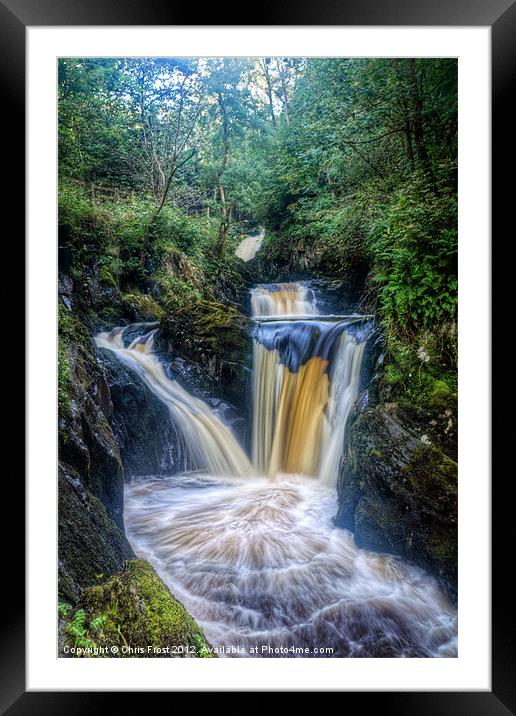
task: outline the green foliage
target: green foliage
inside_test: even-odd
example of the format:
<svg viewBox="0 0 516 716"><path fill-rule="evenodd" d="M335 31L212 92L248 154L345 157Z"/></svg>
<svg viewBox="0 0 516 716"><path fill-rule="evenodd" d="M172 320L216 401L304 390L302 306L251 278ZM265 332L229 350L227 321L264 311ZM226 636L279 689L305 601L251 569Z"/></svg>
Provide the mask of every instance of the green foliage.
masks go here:
<svg viewBox="0 0 516 716"><path fill-rule="evenodd" d="M172 206L166 206L159 215L152 226L152 236L158 250L160 249L169 250L174 249L178 250L201 265L205 259L206 254L212 250L217 236L218 224L217 219L210 219L205 216L193 216L185 214L180 208Z"/></svg>
<svg viewBox="0 0 516 716"><path fill-rule="evenodd" d="M444 324L440 329L420 331L409 339L406 334L400 335L392 328L386 331L388 361L383 374L383 382L388 391L389 397L409 406L419 405L443 411L448 409L455 410L457 398L457 377L456 328L454 324Z"/></svg>
<svg viewBox="0 0 516 716"><path fill-rule="evenodd" d="M104 647L110 650L107 656L124 656L123 648L135 648L178 649L177 654L162 652L164 656L185 655L183 649L187 650L188 655L200 657L211 656L202 631L180 603L174 598L150 565L143 560L132 560L127 563L124 572L113 577L104 583L90 587L85 590L81 606L67 626L66 633L82 642ZM126 655L146 657L150 655L145 652ZM114 654L111 647L118 649Z"/></svg>
<svg viewBox="0 0 516 716"><path fill-rule="evenodd" d="M168 272L161 270L156 275L156 280L158 284L164 291L164 295L161 300L165 308L165 312L173 314L177 311L187 307L202 298L202 294L199 289L192 286L191 282Z"/></svg>
<svg viewBox="0 0 516 716"><path fill-rule="evenodd" d="M398 330L408 332L412 329L434 327L444 322L455 320L457 308L457 220L456 197L447 187L438 193L431 187L424 176L414 176L410 184L404 185L380 211L379 217L374 223L369 236L370 248L373 259L373 276L379 287L380 304L386 320Z"/></svg>
<svg viewBox="0 0 516 716"><path fill-rule="evenodd" d="M67 617L70 613L72 609L72 605L68 603L64 602L59 602L58 605L58 615L64 618Z"/></svg>
<svg viewBox="0 0 516 716"><path fill-rule="evenodd" d="M70 604L60 603L58 607L59 616L65 620L64 633L70 647L87 650L85 656L90 651L98 648L98 644L96 640L103 637L102 627L107 620L107 615L99 615L93 618L89 618L84 609L78 609L74 611Z"/></svg>
<svg viewBox="0 0 516 716"><path fill-rule="evenodd" d="M103 285L108 286L117 287L119 278L124 268L124 265L122 261L119 257L107 254L101 256L98 263L99 271L99 280Z"/></svg>

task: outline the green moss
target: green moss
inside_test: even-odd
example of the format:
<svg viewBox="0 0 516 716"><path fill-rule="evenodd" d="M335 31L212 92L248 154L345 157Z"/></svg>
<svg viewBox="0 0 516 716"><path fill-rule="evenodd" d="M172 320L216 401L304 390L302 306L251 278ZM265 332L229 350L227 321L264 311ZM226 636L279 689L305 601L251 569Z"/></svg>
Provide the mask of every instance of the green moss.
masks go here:
<svg viewBox="0 0 516 716"><path fill-rule="evenodd" d="M392 364L386 365L384 376L385 380L390 386L396 385L402 382L403 378L402 374L398 367Z"/></svg>
<svg viewBox="0 0 516 716"><path fill-rule="evenodd" d="M443 412L448 409L455 411L457 400L457 375L455 353L449 346L453 342L452 335L455 329L449 325L442 336L436 328L436 334L426 330L422 333L411 337L401 336L392 325L384 325L387 346L386 359L382 377L383 399L388 402L395 401L407 407L417 407L435 412Z"/></svg>
<svg viewBox="0 0 516 716"><path fill-rule="evenodd" d="M190 281L186 280L175 275L161 270L156 276L157 283L164 292L163 304L164 304L168 313L173 313L186 307L194 303L202 298L202 292L193 286Z"/></svg>
<svg viewBox="0 0 516 716"><path fill-rule="evenodd" d="M85 347L89 347L90 341L90 336L87 329L64 304L59 304L58 311L58 326L59 340L65 344Z"/></svg>
<svg viewBox="0 0 516 716"><path fill-rule="evenodd" d="M127 319L126 312L126 308L121 300L116 302L111 301L109 304L102 302L96 305L96 309L95 322L99 322L102 324L113 326L119 325L125 319Z"/></svg>
<svg viewBox="0 0 516 716"><path fill-rule="evenodd" d="M165 311L152 296L138 292L122 295L122 300L126 307L133 313L136 320L159 321L165 316Z"/></svg>
<svg viewBox="0 0 516 716"><path fill-rule="evenodd" d="M165 327L165 332L175 336L180 346L185 339L198 349L204 350L218 354L228 361L235 360L241 360L243 355L249 349L249 319L237 310L224 304L213 301L200 300L179 310L170 319Z"/></svg>
<svg viewBox="0 0 516 716"><path fill-rule="evenodd" d="M427 544L427 548L432 558L439 562L455 561L457 546L456 538L450 538L449 531L444 530L437 530L428 535Z"/></svg>
<svg viewBox="0 0 516 716"><path fill-rule="evenodd" d="M65 342L60 340L58 344L58 407L60 416L67 416L70 414L72 401L71 394L71 388L72 384L70 368L70 358L69 347Z"/></svg>
<svg viewBox="0 0 516 716"><path fill-rule="evenodd" d="M431 381L427 394L428 402L432 405L438 408L447 408L451 402L455 401L456 397L448 384L444 380L436 379Z"/></svg>
<svg viewBox="0 0 516 716"><path fill-rule="evenodd" d="M214 333L224 337L229 341L238 343L241 337L240 333L240 329L246 325L247 321L243 315L238 311L223 304L212 301L199 301L192 309L195 327L199 335L209 340Z"/></svg>
<svg viewBox="0 0 516 716"><path fill-rule="evenodd" d="M90 339L86 329L72 314L63 303L58 306L58 404L60 416L66 417L70 414L72 401L72 366L75 351L87 347Z"/></svg>
<svg viewBox="0 0 516 716"><path fill-rule="evenodd" d="M172 595L150 565L145 560L133 560L126 563L126 570L103 584L88 587L84 592L79 611L79 620L76 612L70 620L71 627L66 631L69 635L79 624L82 639L93 642L100 647L115 647L119 650L114 654L110 651L109 656L135 656L140 657L157 656L188 656L206 657L213 656L200 628L183 607Z"/></svg>
<svg viewBox="0 0 516 716"><path fill-rule="evenodd" d="M105 286L116 287L117 283L114 277L110 271L104 266L99 272L99 280L101 284Z"/></svg>
<svg viewBox="0 0 516 716"><path fill-rule="evenodd" d="M458 475L456 462L449 458L433 446L426 445L417 448L413 453L410 462L403 469L403 476L408 479L416 495L433 503L456 500Z"/></svg>

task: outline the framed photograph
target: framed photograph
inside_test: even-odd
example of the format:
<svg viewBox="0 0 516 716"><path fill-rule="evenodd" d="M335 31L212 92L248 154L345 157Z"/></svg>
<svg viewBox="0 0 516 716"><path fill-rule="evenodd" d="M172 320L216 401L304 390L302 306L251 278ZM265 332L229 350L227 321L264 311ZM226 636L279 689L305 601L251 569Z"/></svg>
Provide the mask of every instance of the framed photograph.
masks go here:
<svg viewBox="0 0 516 716"><path fill-rule="evenodd" d="M501 582L509 558L507 478L491 485L491 217L510 207L507 183L497 181L491 198L491 111L498 139L513 136L505 106L511 90L515 5L391 7L370 2L354 8L279 8L254 26L195 25L152 4L53 7L12 1L0 4L6 115L19 113L5 137L26 147L27 409L27 488L13 487L13 511L26 504L26 610L21 539L8 551L16 601L5 617L2 707L10 713L75 710L96 708L97 691L340 691L399 713L507 714L516 707L512 674L515 656L509 595ZM12 184L13 206L20 203L21 178Z"/></svg>

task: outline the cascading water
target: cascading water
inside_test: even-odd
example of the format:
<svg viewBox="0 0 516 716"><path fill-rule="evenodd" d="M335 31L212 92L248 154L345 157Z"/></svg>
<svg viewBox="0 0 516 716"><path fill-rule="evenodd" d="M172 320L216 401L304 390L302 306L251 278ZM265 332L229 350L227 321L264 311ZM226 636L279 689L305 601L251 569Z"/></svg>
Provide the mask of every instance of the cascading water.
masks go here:
<svg viewBox="0 0 516 716"><path fill-rule="evenodd" d="M126 348L124 341L124 328L117 328L109 333L105 332L98 334L95 338L97 347L110 349L121 361L140 374L153 393L168 406L173 425L181 436L187 453L185 462L189 469L198 470L207 470L215 475L248 475L252 472L249 460L233 435L206 403L190 395L177 381L169 379L159 359L152 353L155 329L133 339Z"/></svg>
<svg viewBox="0 0 516 716"><path fill-rule="evenodd" d="M259 472L273 476L279 473L296 473L317 476L326 484L336 485L343 444L345 424L350 410L357 397L364 348L369 332L368 323L360 316L319 316L314 294L302 284L278 284L270 286L260 286L253 290L251 305L257 325L254 332L254 360L253 463Z"/></svg>
<svg viewBox="0 0 516 716"><path fill-rule="evenodd" d="M123 328L97 336L97 345L113 350L117 357L142 375L150 389L169 406L171 419L187 445L189 471L174 476L137 479L126 487L125 515L128 537L137 553L147 558L204 629L210 643L228 656L372 657L447 657L456 655L456 612L432 577L395 557L377 554L357 548L350 532L332 526L337 503L335 487L348 414L358 395L361 364L371 323L361 316L320 316L313 291L301 284L278 284L254 288L251 299L254 322L253 434L253 466L230 431L206 404L190 395L175 381L169 379L153 350L153 332L131 341Z"/></svg>

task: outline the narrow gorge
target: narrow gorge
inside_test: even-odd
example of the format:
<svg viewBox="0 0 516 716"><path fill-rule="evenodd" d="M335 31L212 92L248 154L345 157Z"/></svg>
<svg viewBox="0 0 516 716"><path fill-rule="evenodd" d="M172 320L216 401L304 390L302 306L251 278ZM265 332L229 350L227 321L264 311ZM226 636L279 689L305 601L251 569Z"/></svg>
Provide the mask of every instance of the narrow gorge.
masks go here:
<svg viewBox="0 0 516 716"><path fill-rule="evenodd" d="M457 656L457 312L456 61L447 59L245 58L65 58L59 61L58 505L58 656L98 657L114 646L117 657L342 658L448 658Z"/></svg>
<svg viewBox="0 0 516 716"><path fill-rule="evenodd" d="M224 419L204 402L188 393L170 374L153 349L156 327L141 325L118 328L95 336L97 347L107 349L144 380L152 393L168 408L170 421L181 448L180 471L172 475L135 476L125 490L125 519L128 538L137 555L146 558L203 629L209 642L222 654L249 656L249 647L257 647L256 655L369 656L453 656L456 649L456 613L436 581L419 569L399 559L357 548L351 533L333 526L337 505L337 485L348 415L358 396L364 348L373 331L373 316L320 314L315 291L301 283L259 285L250 291L253 316L252 459L247 456Z"/></svg>

